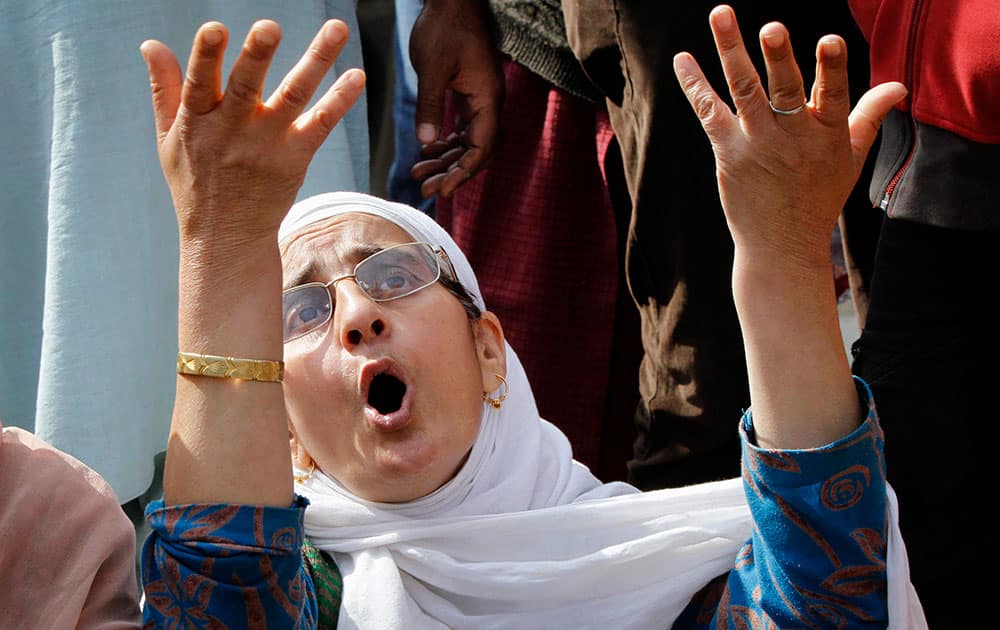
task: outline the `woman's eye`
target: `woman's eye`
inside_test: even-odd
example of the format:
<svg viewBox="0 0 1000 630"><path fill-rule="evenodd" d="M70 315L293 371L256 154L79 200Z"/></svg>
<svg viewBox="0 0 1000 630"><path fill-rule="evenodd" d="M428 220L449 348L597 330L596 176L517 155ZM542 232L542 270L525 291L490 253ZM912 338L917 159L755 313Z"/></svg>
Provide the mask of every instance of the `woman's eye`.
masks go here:
<svg viewBox="0 0 1000 630"><path fill-rule="evenodd" d="M296 315L300 323L307 324L316 319L320 316L319 308L314 307L306 307L299 310Z"/></svg>
<svg viewBox="0 0 1000 630"><path fill-rule="evenodd" d="M383 281L383 288L391 290L397 290L405 287L408 283L405 276L397 274L386 277Z"/></svg>
<svg viewBox="0 0 1000 630"><path fill-rule="evenodd" d="M402 268L396 268L387 270L379 276L378 289L381 292L389 292L396 293L407 290L411 286L413 281L413 277L411 273Z"/></svg>

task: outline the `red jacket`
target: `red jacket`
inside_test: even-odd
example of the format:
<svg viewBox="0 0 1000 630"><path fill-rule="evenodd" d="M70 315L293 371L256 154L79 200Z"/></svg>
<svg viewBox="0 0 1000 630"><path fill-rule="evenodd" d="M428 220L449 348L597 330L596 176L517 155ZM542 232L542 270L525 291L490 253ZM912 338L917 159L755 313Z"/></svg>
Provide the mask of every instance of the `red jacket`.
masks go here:
<svg viewBox="0 0 1000 630"><path fill-rule="evenodd" d="M851 11L870 45L871 80L873 85L888 81L901 81L909 90L909 95L886 120L871 193L873 201L888 211L890 215L948 227L976 230L1000 230L1000 43L1000 0L850 0Z"/></svg>

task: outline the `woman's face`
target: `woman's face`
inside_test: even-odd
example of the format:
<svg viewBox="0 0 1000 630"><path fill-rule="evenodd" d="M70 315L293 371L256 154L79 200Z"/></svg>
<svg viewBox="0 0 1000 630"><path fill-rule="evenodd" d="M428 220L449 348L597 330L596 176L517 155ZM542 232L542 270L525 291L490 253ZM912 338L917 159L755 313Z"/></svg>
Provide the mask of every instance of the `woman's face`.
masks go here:
<svg viewBox="0 0 1000 630"><path fill-rule="evenodd" d="M374 501L399 502L427 495L451 478L463 463L477 435L483 406L481 392L494 389L497 354L503 355L502 334L492 315L472 324L458 299L438 282L411 295L387 302L373 302L351 278L329 287L335 303L331 320L324 326L284 345L284 395L296 440L320 467L359 497ZM325 282L353 271L355 265L374 251L415 239L390 221L367 214L345 214L309 225L293 235L282 250L286 288L306 282Z"/></svg>

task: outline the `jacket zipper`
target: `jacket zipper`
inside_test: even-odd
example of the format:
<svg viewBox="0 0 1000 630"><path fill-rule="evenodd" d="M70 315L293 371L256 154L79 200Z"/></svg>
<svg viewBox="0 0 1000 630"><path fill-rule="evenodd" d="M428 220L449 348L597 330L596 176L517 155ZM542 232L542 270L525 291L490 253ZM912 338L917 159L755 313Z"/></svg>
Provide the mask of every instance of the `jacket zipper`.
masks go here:
<svg viewBox="0 0 1000 630"><path fill-rule="evenodd" d="M906 159L886 186L883 197L879 205L882 210L887 210L893 191L905 173L914 156L916 147L916 135L917 127L913 112L915 77L915 67L914 52L923 0L915 0L913 9L909 35L907 43L905 77L910 93L907 95L911 126L911 138L909 150Z"/></svg>

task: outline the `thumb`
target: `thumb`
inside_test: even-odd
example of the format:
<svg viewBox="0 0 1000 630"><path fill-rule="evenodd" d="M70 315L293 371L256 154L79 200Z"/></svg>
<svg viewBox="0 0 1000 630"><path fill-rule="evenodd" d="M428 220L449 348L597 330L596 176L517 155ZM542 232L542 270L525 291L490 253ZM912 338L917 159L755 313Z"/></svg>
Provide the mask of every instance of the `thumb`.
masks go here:
<svg viewBox="0 0 1000 630"><path fill-rule="evenodd" d="M178 112L181 98L182 80L181 69L173 53L163 43L153 40L148 40L140 46L140 51L147 65L149 76L157 137L159 143L170 129Z"/></svg>
<svg viewBox="0 0 1000 630"><path fill-rule="evenodd" d="M907 95L907 89L899 82L889 82L880 84L867 91L860 99L849 116L849 125L853 155L856 165L862 164L877 136L878 131L885 117L895 104Z"/></svg>
<svg viewBox="0 0 1000 630"><path fill-rule="evenodd" d="M444 115L444 106L445 92L450 78L446 69L439 65L418 72L418 85L415 115L415 120L418 140L424 145L428 145L438 139Z"/></svg>

